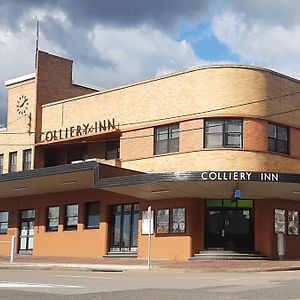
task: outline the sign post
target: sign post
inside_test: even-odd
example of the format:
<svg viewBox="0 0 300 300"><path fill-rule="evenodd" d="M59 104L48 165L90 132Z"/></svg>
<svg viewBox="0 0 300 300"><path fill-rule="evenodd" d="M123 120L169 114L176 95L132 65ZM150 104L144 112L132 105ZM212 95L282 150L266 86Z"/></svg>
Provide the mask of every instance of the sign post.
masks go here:
<svg viewBox="0 0 300 300"><path fill-rule="evenodd" d="M147 212L149 225L148 240L148 271L152 270L151 269L151 262L150 264L151 260L151 224L152 210L151 206L149 206Z"/></svg>

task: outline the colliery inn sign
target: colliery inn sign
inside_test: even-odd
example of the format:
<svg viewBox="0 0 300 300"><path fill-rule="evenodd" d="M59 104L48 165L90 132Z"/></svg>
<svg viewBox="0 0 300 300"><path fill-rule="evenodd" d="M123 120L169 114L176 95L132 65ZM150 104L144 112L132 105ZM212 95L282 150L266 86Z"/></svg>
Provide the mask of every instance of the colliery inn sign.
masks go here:
<svg viewBox="0 0 300 300"><path fill-rule="evenodd" d="M72 138L84 136L89 134L93 134L113 130L117 128L114 117L113 119L109 119L101 121L95 121L97 122L83 124L69 127L62 129L50 131L42 132L40 136L40 141L41 143L45 142L49 142Z"/></svg>

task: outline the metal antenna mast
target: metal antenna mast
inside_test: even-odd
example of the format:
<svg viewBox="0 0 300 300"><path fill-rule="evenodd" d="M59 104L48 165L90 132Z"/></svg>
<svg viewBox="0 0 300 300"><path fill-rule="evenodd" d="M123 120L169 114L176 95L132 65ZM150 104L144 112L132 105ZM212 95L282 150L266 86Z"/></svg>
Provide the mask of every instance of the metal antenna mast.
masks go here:
<svg viewBox="0 0 300 300"><path fill-rule="evenodd" d="M35 70L37 67L38 51L39 47L39 21L37 18L36 23L36 42L35 57Z"/></svg>

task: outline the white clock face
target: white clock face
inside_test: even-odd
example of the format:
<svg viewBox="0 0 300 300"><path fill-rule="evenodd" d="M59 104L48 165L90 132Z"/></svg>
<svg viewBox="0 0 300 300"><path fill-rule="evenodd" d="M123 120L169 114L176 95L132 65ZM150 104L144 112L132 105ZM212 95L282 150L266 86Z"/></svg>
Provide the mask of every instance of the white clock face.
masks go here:
<svg viewBox="0 0 300 300"><path fill-rule="evenodd" d="M29 100L26 96L22 95L23 96L20 96L17 102L17 111L19 115L25 115L28 109L29 101Z"/></svg>

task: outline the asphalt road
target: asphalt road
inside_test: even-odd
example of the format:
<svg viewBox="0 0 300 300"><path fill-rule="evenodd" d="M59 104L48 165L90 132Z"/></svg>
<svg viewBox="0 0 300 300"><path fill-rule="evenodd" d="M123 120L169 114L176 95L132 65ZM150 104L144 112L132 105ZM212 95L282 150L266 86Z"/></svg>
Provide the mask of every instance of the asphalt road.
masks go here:
<svg viewBox="0 0 300 300"><path fill-rule="evenodd" d="M66 271L18 270L0 270L0 299L11 299L15 300L22 299L94 299L132 299L155 300L170 299L174 300L207 299L279 299L300 300L300 271L244 273L222 272L197 272L135 271L119 273Z"/></svg>

